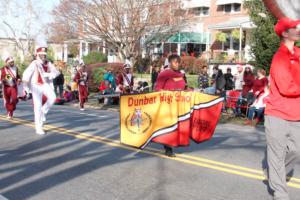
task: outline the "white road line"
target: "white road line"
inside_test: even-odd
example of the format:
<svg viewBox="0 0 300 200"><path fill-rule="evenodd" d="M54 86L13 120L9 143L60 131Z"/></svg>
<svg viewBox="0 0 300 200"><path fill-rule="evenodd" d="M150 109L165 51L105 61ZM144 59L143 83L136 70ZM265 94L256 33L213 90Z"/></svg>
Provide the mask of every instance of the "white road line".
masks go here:
<svg viewBox="0 0 300 200"><path fill-rule="evenodd" d="M104 115L100 115L87 113L81 112L72 111L63 109L59 110L52 110L49 112L66 112L70 113L83 115L96 117L103 118L108 117L110 116Z"/></svg>

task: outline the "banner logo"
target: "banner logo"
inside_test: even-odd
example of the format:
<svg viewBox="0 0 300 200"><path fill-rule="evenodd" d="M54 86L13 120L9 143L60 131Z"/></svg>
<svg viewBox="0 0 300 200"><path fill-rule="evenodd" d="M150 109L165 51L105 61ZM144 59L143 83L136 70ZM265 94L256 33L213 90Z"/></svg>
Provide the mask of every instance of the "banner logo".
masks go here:
<svg viewBox="0 0 300 200"><path fill-rule="evenodd" d="M143 112L141 108L136 108L133 113L128 114L126 118L126 129L133 134L143 134L147 132L150 127L152 123L152 119L149 113Z"/></svg>

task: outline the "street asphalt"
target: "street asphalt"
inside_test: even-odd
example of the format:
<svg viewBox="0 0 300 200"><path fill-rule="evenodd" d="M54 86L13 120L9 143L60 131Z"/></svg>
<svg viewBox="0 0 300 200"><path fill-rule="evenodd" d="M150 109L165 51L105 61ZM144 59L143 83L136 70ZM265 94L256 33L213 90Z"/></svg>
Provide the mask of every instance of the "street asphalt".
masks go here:
<svg viewBox="0 0 300 200"><path fill-rule="evenodd" d="M263 127L259 128L245 127L232 124L219 124L212 140L201 144L192 143L190 147L176 149L177 157L173 159L168 158L161 154L162 147L157 144L151 144L148 149L142 151L119 144L119 113L114 111L88 109L83 112L75 108L67 106L54 106L47 118L47 135L43 136L36 135L33 126L32 102L21 102L18 106L14 120L6 120L2 99L0 101L0 199L5 198L12 200L32 199L39 200L180 200L268 200L272 199L263 180L261 169L265 146L265 139ZM300 179L293 179L289 186L291 200L300 200ZM295 169L294 177L300 177L300 164Z"/></svg>

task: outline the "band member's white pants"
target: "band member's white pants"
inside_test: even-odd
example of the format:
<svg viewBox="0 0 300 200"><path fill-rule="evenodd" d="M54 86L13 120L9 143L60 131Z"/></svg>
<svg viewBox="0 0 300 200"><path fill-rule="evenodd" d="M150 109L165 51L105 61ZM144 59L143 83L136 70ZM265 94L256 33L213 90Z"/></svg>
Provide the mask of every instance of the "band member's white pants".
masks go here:
<svg viewBox="0 0 300 200"><path fill-rule="evenodd" d="M32 94L34 107L35 121L35 125L37 130L39 130L42 128L43 124L43 120L45 116L48 112L50 108L51 108L55 101L56 97L55 93L53 89L49 84L45 83L42 85L38 85L36 84L32 85ZM43 106L42 103L42 99L43 95L46 96L47 100L45 104Z"/></svg>

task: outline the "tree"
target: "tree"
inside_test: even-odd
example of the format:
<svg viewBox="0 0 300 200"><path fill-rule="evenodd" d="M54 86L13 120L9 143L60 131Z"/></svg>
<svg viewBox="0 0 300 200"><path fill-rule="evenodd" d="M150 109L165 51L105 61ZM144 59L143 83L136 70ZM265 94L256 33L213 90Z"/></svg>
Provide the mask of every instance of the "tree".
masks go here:
<svg viewBox="0 0 300 200"><path fill-rule="evenodd" d="M38 1L30 0L23 1L13 0L0 0L0 9L1 7L0 14L0 24L1 24L0 28L3 33L5 33L7 38L14 42L17 49L21 50L22 54L20 58L22 63L26 58L26 57L30 56L32 51L34 42L33 38L34 38L36 34L41 31L37 28L39 23L41 22L39 17L40 13L38 11L43 12L38 6Z"/></svg>
<svg viewBox="0 0 300 200"><path fill-rule="evenodd" d="M54 21L53 30L60 30L60 35L64 29L66 37L75 36L78 38L97 42L104 41L105 47L109 47L117 50L122 61L123 60L130 58L134 63L141 54L140 46L149 44L159 36L159 40L164 40L174 33L178 32L185 21L187 12L182 11L180 8L181 4L176 0L93 0L89 1L79 0L61 0L60 4L54 9L55 23ZM54 31L56 34L58 31Z"/></svg>
<svg viewBox="0 0 300 200"><path fill-rule="evenodd" d="M264 70L269 71L273 56L277 50L280 44L280 40L274 31L274 25L276 24L277 20L266 8L261 0L249 0L245 2L245 6L248 10L250 16L256 27L252 32L251 41L251 51L254 57L254 63L253 63L256 67L266 69Z"/></svg>

